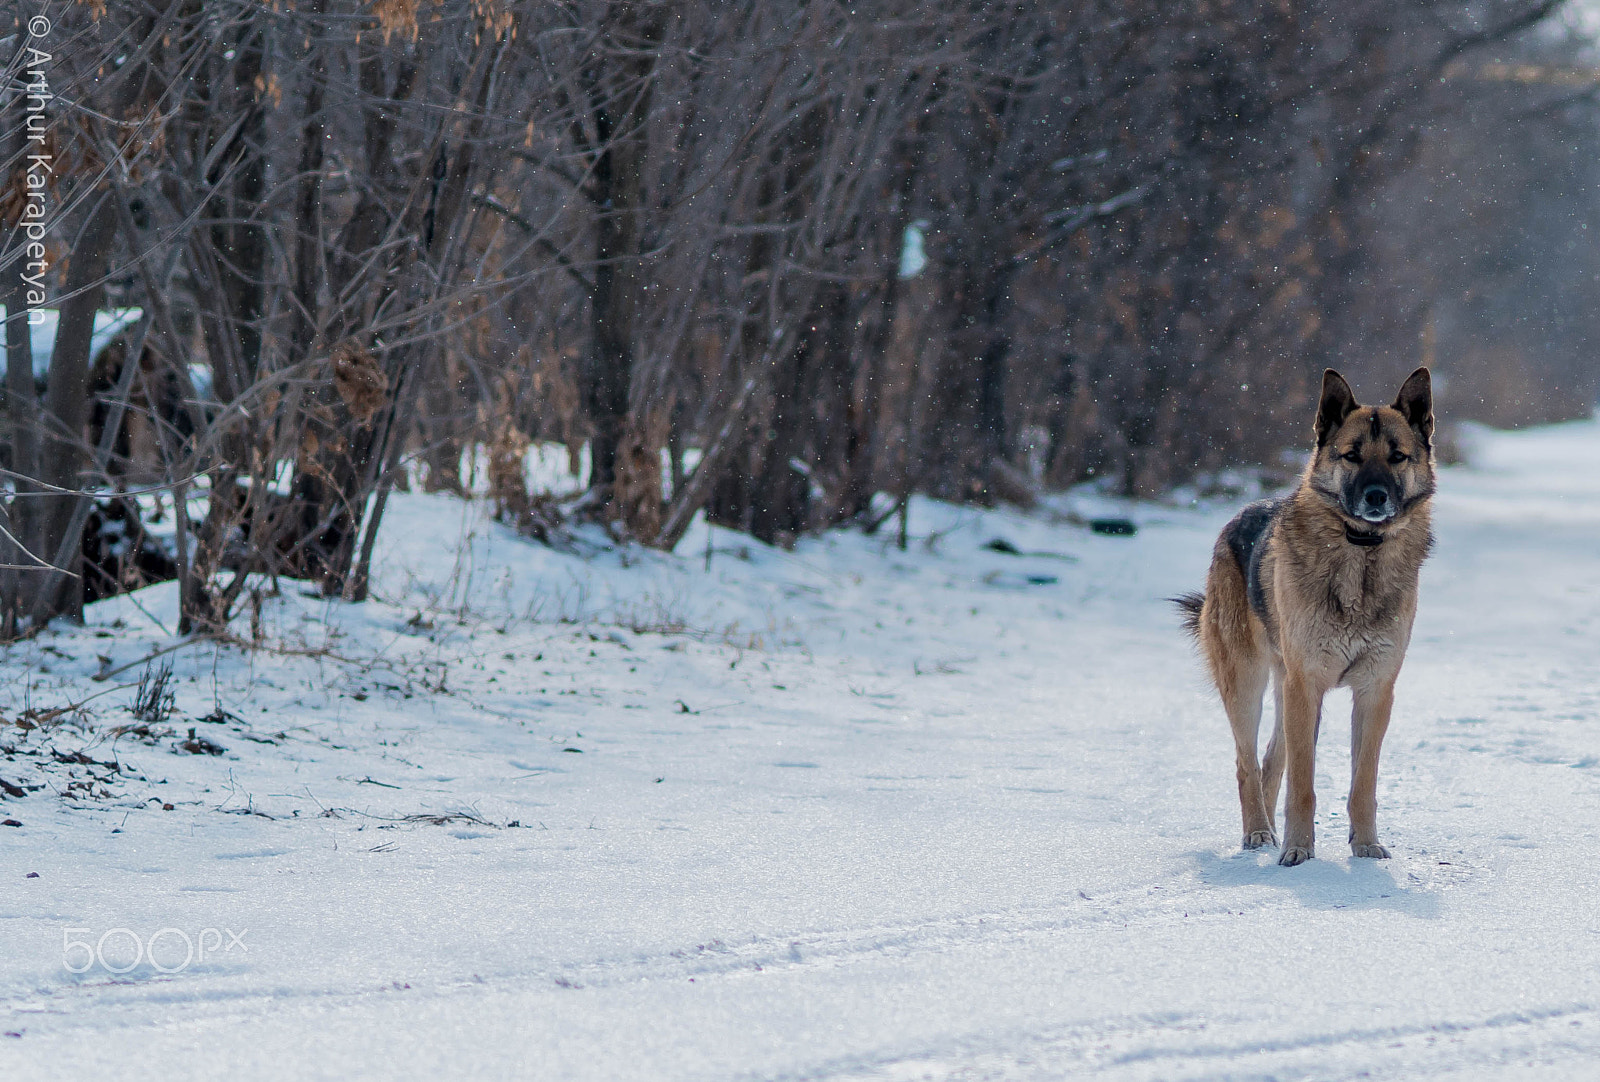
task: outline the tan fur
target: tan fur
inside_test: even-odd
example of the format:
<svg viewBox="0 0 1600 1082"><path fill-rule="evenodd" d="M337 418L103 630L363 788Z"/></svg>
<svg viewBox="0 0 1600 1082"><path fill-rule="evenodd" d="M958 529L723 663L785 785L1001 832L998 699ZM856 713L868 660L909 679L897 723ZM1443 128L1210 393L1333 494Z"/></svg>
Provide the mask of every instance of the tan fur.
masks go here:
<svg viewBox="0 0 1600 1082"><path fill-rule="evenodd" d="M1258 578L1266 618L1250 604L1247 575L1225 532L1216 545L1203 599L1183 599L1233 729L1245 848L1274 843L1274 814L1280 778L1287 772L1282 864L1295 865L1314 855L1314 761L1323 697L1336 685L1353 688L1352 779L1348 802L1351 850L1358 857L1388 857L1377 836L1375 789L1381 743L1388 727L1395 683L1406 652L1416 611L1419 571L1431 545L1430 510L1433 476L1431 393L1426 368L1408 379L1394 407L1359 407L1338 373L1327 372L1318 419L1318 446L1296 489L1259 540ZM1271 680L1277 705L1274 734L1259 765L1256 750L1262 695ZM1388 521L1372 522L1352 512L1366 496L1384 485L1397 512ZM1348 540L1347 529L1360 536L1382 535L1382 543L1366 547Z"/></svg>

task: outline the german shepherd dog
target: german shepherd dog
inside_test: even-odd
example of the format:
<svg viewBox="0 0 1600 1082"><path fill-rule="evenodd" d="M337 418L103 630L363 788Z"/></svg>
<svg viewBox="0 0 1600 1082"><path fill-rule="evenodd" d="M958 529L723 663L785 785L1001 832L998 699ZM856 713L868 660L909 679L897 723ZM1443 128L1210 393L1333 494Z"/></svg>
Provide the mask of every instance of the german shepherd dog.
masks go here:
<svg viewBox="0 0 1600 1082"><path fill-rule="evenodd" d="M1376 830L1376 781L1381 744L1390 720L1394 687L1408 645L1417 603L1419 570L1431 548L1430 505L1435 488L1431 379L1427 367L1410 374L1391 407L1362 407L1339 372L1326 370L1315 424L1316 450L1292 494L1248 505L1225 527L1215 547L1204 593L1176 597L1187 628L1198 640L1234 732L1244 849L1279 844L1273 828L1279 785L1287 764L1284 836L1278 863L1291 867L1314 857L1314 757L1324 695L1338 685L1352 688L1352 780L1348 799L1349 841L1356 857L1388 858ZM1269 676L1273 685L1277 720L1263 760L1257 761L1258 730Z"/></svg>

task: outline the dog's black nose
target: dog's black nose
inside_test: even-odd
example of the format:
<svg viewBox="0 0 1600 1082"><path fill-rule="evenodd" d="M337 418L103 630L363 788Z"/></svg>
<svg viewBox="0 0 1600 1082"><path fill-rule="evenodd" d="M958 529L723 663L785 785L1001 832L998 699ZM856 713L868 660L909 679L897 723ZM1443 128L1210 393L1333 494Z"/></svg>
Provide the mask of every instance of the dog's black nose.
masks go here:
<svg viewBox="0 0 1600 1082"><path fill-rule="evenodd" d="M1386 490L1382 487L1374 485L1367 488L1364 493L1364 500L1366 504L1374 508L1382 507L1386 503L1388 498Z"/></svg>

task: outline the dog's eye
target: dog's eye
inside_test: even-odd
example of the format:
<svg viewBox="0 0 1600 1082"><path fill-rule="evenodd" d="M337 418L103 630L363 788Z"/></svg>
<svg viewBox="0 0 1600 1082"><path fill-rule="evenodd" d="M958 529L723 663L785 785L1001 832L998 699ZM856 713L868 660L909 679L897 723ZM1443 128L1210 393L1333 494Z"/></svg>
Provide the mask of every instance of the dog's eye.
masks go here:
<svg viewBox="0 0 1600 1082"><path fill-rule="evenodd" d="M1359 452L1353 451L1339 456L1346 461L1359 464L1363 459Z"/></svg>
<svg viewBox="0 0 1600 1082"><path fill-rule="evenodd" d="M1389 464L1394 465L1407 461L1409 456L1396 450L1389 455L1387 460Z"/></svg>

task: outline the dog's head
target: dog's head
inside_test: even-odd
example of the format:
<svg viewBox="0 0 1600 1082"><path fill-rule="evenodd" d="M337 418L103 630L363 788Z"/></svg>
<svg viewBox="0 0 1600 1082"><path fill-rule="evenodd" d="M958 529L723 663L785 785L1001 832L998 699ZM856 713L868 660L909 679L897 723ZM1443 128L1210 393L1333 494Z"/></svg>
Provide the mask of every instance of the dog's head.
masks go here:
<svg viewBox="0 0 1600 1082"><path fill-rule="evenodd" d="M1357 403L1347 381L1332 368L1325 372L1316 423L1317 446L1310 473L1312 488L1342 515L1367 531L1388 527L1434 493L1433 435L1434 431L1430 372L1423 366L1406 378L1392 407L1363 407Z"/></svg>

